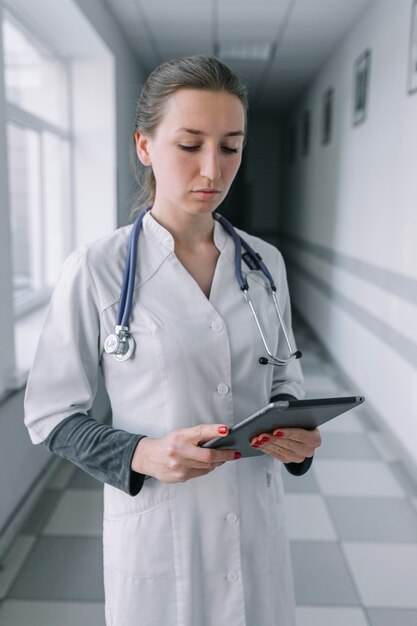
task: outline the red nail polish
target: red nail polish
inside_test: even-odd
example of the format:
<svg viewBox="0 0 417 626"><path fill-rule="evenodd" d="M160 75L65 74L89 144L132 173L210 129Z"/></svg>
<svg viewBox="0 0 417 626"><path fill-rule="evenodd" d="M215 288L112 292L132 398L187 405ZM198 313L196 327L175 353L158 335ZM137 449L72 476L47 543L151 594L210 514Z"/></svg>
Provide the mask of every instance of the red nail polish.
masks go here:
<svg viewBox="0 0 417 626"><path fill-rule="evenodd" d="M228 429L227 428L226 426L221 426L218 428L218 432L221 434L226 434Z"/></svg>
<svg viewBox="0 0 417 626"><path fill-rule="evenodd" d="M274 436L277 437L281 437L285 434L281 431L277 431Z"/></svg>
<svg viewBox="0 0 417 626"><path fill-rule="evenodd" d="M258 443L254 443L250 445L253 447L256 448L260 447L259 446L259 444Z"/></svg>
<svg viewBox="0 0 417 626"><path fill-rule="evenodd" d="M270 440L269 437L263 436L261 440L260 441L261 443L268 442Z"/></svg>
<svg viewBox="0 0 417 626"><path fill-rule="evenodd" d="M237 451L234 454L234 459L238 459L241 458L241 453Z"/></svg>

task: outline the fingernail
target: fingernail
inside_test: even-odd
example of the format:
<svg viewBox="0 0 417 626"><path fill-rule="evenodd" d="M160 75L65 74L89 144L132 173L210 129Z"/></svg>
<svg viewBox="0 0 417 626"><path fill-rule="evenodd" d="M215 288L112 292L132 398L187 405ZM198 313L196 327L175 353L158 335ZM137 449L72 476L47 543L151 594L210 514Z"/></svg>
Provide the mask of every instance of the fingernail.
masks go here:
<svg viewBox="0 0 417 626"><path fill-rule="evenodd" d="M259 447L259 444L255 442L256 443L251 444L252 447L257 448Z"/></svg>
<svg viewBox="0 0 417 626"><path fill-rule="evenodd" d="M237 451L234 454L234 458L235 460L241 458L241 453Z"/></svg>
<svg viewBox="0 0 417 626"><path fill-rule="evenodd" d="M227 428L226 426L221 426L218 428L218 432L221 434L226 434L228 429Z"/></svg>
<svg viewBox="0 0 417 626"><path fill-rule="evenodd" d="M261 443L268 442L270 440L269 437L263 436L261 440L260 441Z"/></svg>
<svg viewBox="0 0 417 626"><path fill-rule="evenodd" d="M276 437L281 437L285 434L281 431L277 431L274 435Z"/></svg>

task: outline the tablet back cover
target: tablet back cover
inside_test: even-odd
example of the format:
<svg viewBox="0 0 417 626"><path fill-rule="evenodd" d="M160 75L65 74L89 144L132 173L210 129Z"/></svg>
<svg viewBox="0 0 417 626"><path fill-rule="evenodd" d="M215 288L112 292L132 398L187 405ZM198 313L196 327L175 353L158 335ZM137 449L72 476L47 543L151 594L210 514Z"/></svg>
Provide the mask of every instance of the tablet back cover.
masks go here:
<svg viewBox="0 0 417 626"><path fill-rule="evenodd" d="M252 438L264 432L271 432L277 428L294 428L313 429L357 406L364 402L364 396L350 396L352 397L329 398L295 401L280 401L272 403L235 425L226 437L218 437L206 443L201 447L207 447L235 449L241 453L242 457L259 456L262 452L251 447L250 442Z"/></svg>

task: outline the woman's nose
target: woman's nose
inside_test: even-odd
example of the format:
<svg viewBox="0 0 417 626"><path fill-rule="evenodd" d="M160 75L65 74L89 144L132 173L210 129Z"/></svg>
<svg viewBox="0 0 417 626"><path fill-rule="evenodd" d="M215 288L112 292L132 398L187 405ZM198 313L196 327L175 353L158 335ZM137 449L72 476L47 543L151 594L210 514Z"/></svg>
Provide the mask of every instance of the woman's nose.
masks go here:
<svg viewBox="0 0 417 626"><path fill-rule="evenodd" d="M201 176L211 180L215 180L219 179L221 174L220 169L219 155L217 150L213 149L214 150L208 150L202 154L202 158L200 168L200 172Z"/></svg>

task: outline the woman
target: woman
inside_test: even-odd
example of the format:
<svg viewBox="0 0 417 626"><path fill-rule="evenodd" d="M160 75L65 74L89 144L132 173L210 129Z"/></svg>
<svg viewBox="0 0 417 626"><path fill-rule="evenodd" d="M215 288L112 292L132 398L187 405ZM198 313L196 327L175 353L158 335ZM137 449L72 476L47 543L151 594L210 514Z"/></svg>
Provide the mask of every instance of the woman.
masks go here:
<svg viewBox="0 0 417 626"><path fill-rule="evenodd" d="M70 255L65 263L52 300L28 382L25 421L34 443L44 443L50 450L70 460L104 482L104 566L107 624L155 626L254 626L294 626L294 605L290 559L284 521L281 464L297 475L307 470L320 440L319 432L288 429L260 435L252 442L265 454L239 459L234 450L201 448L201 443L228 432L228 428L267 403L272 396L300 398L303 394L300 364L295 360L281 367L260 364L259 357L265 349L235 276L233 239L212 215L229 190L241 162L246 131L247 89L225 65L212 57L196 56L163 63L149 76L138 101L134 147L137 157L146 170L140 207L151 205L140 230L130 333L137 345L131 358L121 361L103 349L107 337L112 333L117 315L131 224ZM244 272L264 328L275 353L286 354L286 346L262 273L244 266ZM277 293L287 327L291 330L291 314L283 260L278 250L260 239L242 234L263 258L277 285ZM88 415L96 391L98 370L101 369L112 406L113 426L99 424Z"/></svg>

